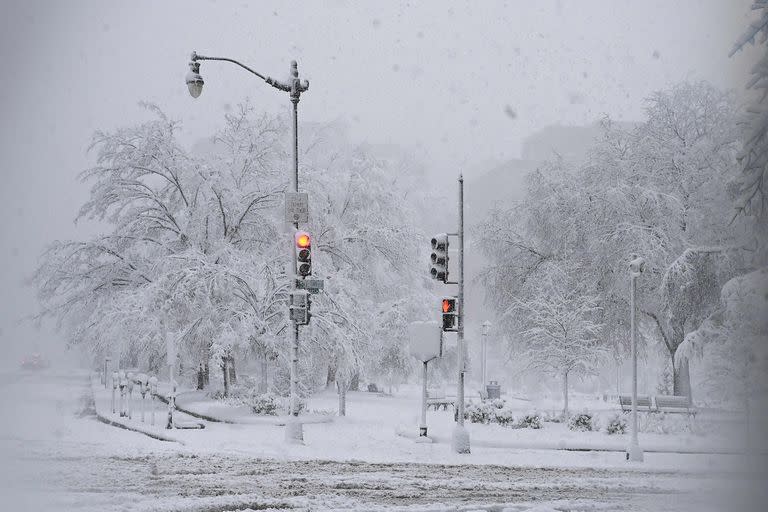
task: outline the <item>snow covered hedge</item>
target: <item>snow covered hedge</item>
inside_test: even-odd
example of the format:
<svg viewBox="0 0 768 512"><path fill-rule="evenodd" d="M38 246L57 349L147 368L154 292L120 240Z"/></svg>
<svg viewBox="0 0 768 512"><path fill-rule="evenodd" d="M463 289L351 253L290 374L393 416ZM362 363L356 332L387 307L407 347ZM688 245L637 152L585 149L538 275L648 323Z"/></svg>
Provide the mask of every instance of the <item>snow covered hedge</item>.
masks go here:
<svg viewBox="0 0 768 512"><path fill-rule="evenodd" d="M609 419L606 428L606 432L608 435L623 434L627 433L627 421L625 415L622 413L617 413Z"/></svg>
<svg viewBox="0 0 768 512"><path fill-rule="evenodd" d="M575 414L569 417L568 422L568 428L573 431L591 431L598 430L598 425L592 414L588 411L583 411L583 412Z"/></svg>

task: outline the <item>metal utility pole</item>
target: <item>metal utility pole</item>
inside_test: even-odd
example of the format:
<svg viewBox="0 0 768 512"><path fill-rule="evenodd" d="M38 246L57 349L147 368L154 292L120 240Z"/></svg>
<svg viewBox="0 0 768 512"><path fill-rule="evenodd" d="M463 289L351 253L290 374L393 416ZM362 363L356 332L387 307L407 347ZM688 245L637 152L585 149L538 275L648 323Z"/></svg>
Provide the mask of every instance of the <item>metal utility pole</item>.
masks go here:
<svg viewBox="0 0 768 512"><path fill-rule="evenodd" d="M632 385L632 433L630 445L627 452L627 460L639 462L643 462L643 450L639 447L638 434L637 401L637 387L638 382L637 375L637 314L636 291L636 283L637 279L644 270L644 260L636 256L630 263L630 283L631 331L632 369L632 376L633 380Z"/></svg>
<svg viewBox="0 0 768 512"><path fill-rule="evenodd" d="M190 70L185 79L191 96L195 98L200 96L204 83L203 79L199 72L200 68L200 61L224 61L233 63L248 71L276 89L289 93L290 99L293 106L292 112L293 152L293 172L291 178L291 189L294 194L298 193L298 105L301 93L306 92L310 83L306 80L300 80L296 61L291 61L290 77L288 83L264 75L237 61L226 57L214 57L199 55L193 51L189 65ZM297 320L292 320L288 329L290 338L291 352L290 377L290 418L286 425L286 441L303 445L303 431L302 426L298 419L298 352L299 330ZM293 242L295 233L298 229L299 222L297 217L292 223L294 228L290 234L291 241L289 270L291 297L297 289L297 282L299 278L296 262L296 249Z"/></svg>
<svg viewBox="0 0 768 512"><path fill-rule="evenodd" d="M464 342L464 233L463 196L463 177L461 173L458 179L459 185L458 238L459 250L458 265L459 269L458 288L458 319L457 333L458 369L457 402L456 406L457 418L457 423L454 429L452 443L455 453L470 453L470 440L468 431L464 428L464 381L465 365Z"/></svg>
<svg viewBox="0 0 768 512"><path fill-rule="evenodd" d="M299 326L295 319L289 329L291 336L290 393L290 413L291 417L286 424L285 438L289 443L303 444L303 428L298 419L299 410L298 405L298 361L299 339ZM291 61L290 100L292 102L293 170L291 183L293 192L298 193L298 105L300 98L300 93L304 90L298 76L297 61ZM291 240L289 258L291 262L292 273L291 280L291 292L295 292L298 273L296 261L296 249L294 241L294 232L298 230L298 222L293 222L294 229L290 236Z"/></svg>

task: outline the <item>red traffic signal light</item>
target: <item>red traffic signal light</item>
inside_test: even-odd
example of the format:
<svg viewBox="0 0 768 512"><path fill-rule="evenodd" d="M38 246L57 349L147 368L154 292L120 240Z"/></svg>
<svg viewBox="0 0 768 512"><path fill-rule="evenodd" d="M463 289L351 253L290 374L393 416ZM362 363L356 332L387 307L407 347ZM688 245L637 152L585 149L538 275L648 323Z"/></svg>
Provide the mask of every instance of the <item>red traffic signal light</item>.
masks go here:
<svg viewBox="0 0 768 512"><path fill-rule="evenodd" d="M441 303L442 317L442 331L454 331L457 319L456 304L456 298L443 298Z"/></svg>

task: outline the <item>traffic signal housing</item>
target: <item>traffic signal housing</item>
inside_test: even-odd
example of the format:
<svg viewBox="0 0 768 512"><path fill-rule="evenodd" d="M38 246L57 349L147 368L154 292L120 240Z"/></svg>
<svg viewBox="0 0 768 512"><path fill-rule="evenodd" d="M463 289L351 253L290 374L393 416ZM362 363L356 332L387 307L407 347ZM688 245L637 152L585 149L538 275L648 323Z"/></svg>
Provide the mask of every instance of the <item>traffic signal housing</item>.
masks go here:
<svg viewBox="0 0 768 512"><path fill-rule="evenodd" d="M297 231L295 234L296 262L296 272L298 277L305 277L312 274L311 249L312 241L310 235L304 231Z"/></svg>
<svg viewBox="0 0 768 512"><path fill-rule="evenodd" d="M448 332L455 331L458 313L456 307L456 298L452 297L442 298L441 304L442 322L442 328L443 332Z"/></svg>
<svg viewBox="0 0 768 512"><path fill-rule="evenodd" d="M449 243L447 234L444 233L440 234L434 235L431 241L432 252L430 258L430 274L432 278L445 283L448 281L448 251Z"/></svg>

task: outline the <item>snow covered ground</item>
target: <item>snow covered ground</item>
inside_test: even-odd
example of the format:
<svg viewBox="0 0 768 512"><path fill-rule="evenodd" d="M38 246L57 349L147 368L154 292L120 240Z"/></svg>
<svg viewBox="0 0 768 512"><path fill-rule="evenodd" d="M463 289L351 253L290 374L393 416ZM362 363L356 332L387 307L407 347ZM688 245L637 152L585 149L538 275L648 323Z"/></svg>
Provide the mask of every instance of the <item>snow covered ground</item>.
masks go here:
<svg viewBox="0 0 768 512"><path fill-rule="evenodd" d="M765 459L717 455L682 455L649 453L644 464L626 464L621 453L489 448L480 445L482 425L470 425L475 445L469 456L452 455L448 444L418 444L395 434L395 425L412 421L414 400L406 396L382 397L351 393L349 417L304 427L306 446L285 445L282 427L271 425L207 423L205 430L175 430L168 434L185 444L161 441L97 422L87 399L89 386L87 373L38 373L4 373L0 378L3 418L0 428L0 452L4 461L0 478L5 510L188 510L205 511L285 509L314 510L659 510L723 510L735 510L751 496L757 477L752 470ZM436 431L451 421L443 412L429 414ZM310 402L311 409L329 405L334 396L322 394ZM361 420L366 407L377 409L374 420ZM382 417L391 417L387 424L374 425Z"/></svg>

